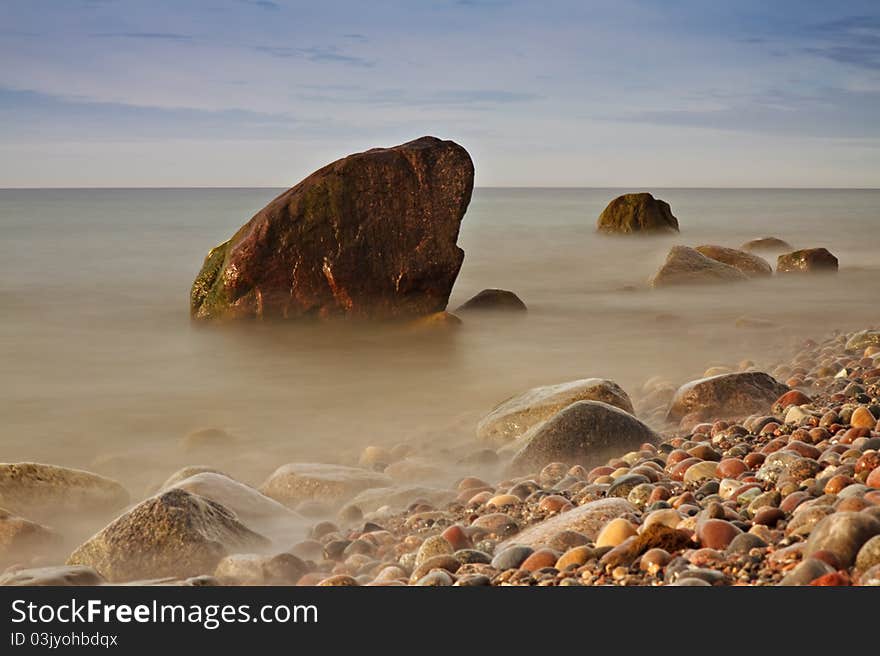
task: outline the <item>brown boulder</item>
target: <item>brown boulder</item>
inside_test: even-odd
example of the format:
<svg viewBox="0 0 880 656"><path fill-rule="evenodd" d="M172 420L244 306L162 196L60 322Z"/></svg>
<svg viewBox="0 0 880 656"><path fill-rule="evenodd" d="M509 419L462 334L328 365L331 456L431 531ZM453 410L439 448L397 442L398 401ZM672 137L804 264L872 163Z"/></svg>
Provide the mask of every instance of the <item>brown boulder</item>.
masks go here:
<svg viewBox="0 0 880 656"><path fill-rule="evenodd" d="M702 254L695 249L679 245L672 248L662 266L649 281L652 287L660 287L693 284L707 284L723 282L731 282L747 280L747 276L735 267L717 261Z"/></svg>
<svg viewBox="0 0 880 656"><path fill-rule="evenodd" d="M768 262L759 256L743 251L715 245L703 245L695 247L697 251L709 258L736 268L749 277L759 277L772 275L772 268Z"/></svg>
<svg viewBox="0 0 880 656"><path fill-rule="evenodd" d="M659 441L659 436L646 425L628 413L613 406L597 401L579 401L563 409L545 423L532 429L520 438L522 445L510 464L513 472L522 473L538 472L543 466L553 462L594 466L607 459L609 455L638 449L642 443Z"/></svg>
<svg viewBox="0 0 880 656"><path fill-rule="evenodd" d="M777 260L777 273L803 273L836 272L838 268L838 259L825 248L814 248L800 250L780 255Z"/></svg>
<svg viewBox="0 0 880 656"><path fill-rule="evenodd" d="M12 512L37 520L74 515L95 515L117 511L125 506L129 500L128 492L116 481L85 471L39 463L22 462L18 463L0 463L0 506Z"/></svg>
<svg viewBox="0 0 880 656"><path fill-rule="evenodd" d="M264 548L269 544L267 539L252 531L238 521L233 513L220 504L179 489L173 489L159 495L149 498L115 520L76 549L67 560L67 565L87 565L93 567L108 580L113 582L162 577L186 577L213 572L219 561L228 554Z"/></svg>
<svg viewBox="0 0 880 656"><path fill-rule="evenodd" d="M669 204L653 197L650 193L635 193L622 195L612 200L599 217L597 221L597 231L609 234L620 234L678 232L679 228L678 221L671 211Z"/></svg>
<svg viewBox="0 0 880 656"><path fill-rule="evenodd" d="M520 436L534 426L544 422L561 410L578 401L589 400L600 401L619 408L631 414L634 412L630 398L622 388L611 380L596 378L587 378L578 380L533 388L501 403L479 422L477 429L477 435L480 439L499 444L507 443Z"/></svg>
<svg viewBox="0 0 880 656"><path fill-rule="evenodd" d="M736 419L757 412L768 412L771 405L789 389L768 374L761 372L743 372L717 375L692 381L680 387L673 398L667 414L668 421L678 422L687 415L695 415L702 419Z"/></svg>
<svg viewBox="0 0 880 656"><path fill-rule="evenodd" d="M198 319L239 318L289 319L340 316L387 319L408 318L443 311L465 255L456 244L460 224L472 195L474 169L469 155L460 145L432 137L424 137L392 148L374 149L348 156L324 167L270 202L228 241L210 251L191 289L191 317Z"/></svg>

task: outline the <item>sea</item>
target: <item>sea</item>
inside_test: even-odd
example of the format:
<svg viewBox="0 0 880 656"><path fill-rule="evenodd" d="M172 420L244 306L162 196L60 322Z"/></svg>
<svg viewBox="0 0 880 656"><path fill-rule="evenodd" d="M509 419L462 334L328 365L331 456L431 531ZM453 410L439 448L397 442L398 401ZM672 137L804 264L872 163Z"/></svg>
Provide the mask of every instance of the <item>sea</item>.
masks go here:
<svg viewBox="0 0 880 656"><path fill-rule="evenodd" d="M363 325L258 324L203 328L189 321L189 288L209 249L224 240L282 190L227 189L45 189L0 191L0 460L45 462L84 468L122 480L136 498L153 490L179 466L210 465L255 485L284 462L355 462L364 446L427 445L454 458L482 448L474 433L477 421L498 403L531 387L589 377L610 378L636 398L646 380L659 376L676 384L701 376L709 366L735 366L747 359L766 368L788 356L803 340L878 324L877 283L880 272L880 190L477 188L462 224L459 243L467 254L448 306L452 310L485 287L513 290L529 306L526 316L466 316L459 330L409 336ZM736 246L763 235L781 237L797 248L826 247L840 259L837 275L787 275L735 284L654 290L646 283L674 244ZM662 237L606 237L595 234L596 219L609 200L626 191L648 191L669 203L681 226L680 234ZM192 446L185 435L202 428L220 428L235 438L204 451Z"/></svg>

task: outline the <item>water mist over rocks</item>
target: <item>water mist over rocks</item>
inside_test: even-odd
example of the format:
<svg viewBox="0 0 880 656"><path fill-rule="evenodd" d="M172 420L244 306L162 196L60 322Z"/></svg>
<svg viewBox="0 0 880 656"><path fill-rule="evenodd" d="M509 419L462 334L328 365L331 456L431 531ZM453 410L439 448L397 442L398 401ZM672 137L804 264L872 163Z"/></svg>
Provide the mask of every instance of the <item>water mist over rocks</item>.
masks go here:
<svg viewBox="0 0 880 656"><path fill-rule="evenodd" d="M841 257L837 276L760 276L725 284L649 288L645 282L673 244L660 232L618 240L595 234L590 222L616 193L612 190L477 190L457 239L468 254L449 299L456 308L493 284L529 301L528 313L465 311L456 331L409 331L367 323L233 322L213 331L190 328L177 303L205 242L234 231L247 208L265 205L267 192L0 193L0 217L55 215L45 209L63 204L74 227L100 220L102 240L69 234L70 249L29 260L20 256L66 228L47 219L8 227L17 247L0 246L12 270L7 283L28 293L6 299L13 312L0 341L17 383L4 400L7 460L55 464L57 474L40 498L63 499L72 481L99 481L112 503L82 500L80 505L15 506L0 516L0 556L4 583L152 582L158 584L486 585L674 584L877 582L876 541L872 542L878 497L878 334L863 294L876 275L872 231L864 229L877 201L872 193L663 190L690 243L703 244L699 257L747 275L744 254L726 252L766 231L762 215L750 222L743 207L777 216L773 229L796 245L826 244ZM590 447L597 431L563 419L585 407L605 409L640 429L607 436L598 452ZM514 455L533 442L542 454L510 470ZM849 215L852 229L828 225L825 215ZM327 298L327 317L339 312L341 294ZM90 300L99 281L107 293L99 306ZM91 248L113 243L118 260ZM156 271L154 254L159 243L166 267ZM498 306L512 298L490 286ZM840 328L820 344L804 340ZM180 231L182 213L197 227ZM3 498L29 498L21 487ZM150 207L149 231L139 218ZM406 308L423 307L408 295Z"/></svg>

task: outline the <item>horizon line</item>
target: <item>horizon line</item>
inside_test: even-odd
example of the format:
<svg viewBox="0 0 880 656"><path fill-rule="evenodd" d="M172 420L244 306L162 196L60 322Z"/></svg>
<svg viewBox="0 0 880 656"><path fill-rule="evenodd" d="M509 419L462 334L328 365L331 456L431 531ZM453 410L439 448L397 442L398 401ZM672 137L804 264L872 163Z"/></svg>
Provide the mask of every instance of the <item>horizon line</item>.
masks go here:
<svg viewBox="0 0 880 656"><path fill-rule="evenodd" d="M829 191L880 191L880 187L856 186L688 186L663 185L629 186L610 185L584 186L561 185L557 186L535 185L480 185L473 189L529 190L587 190L602 189L625 190L752 190ZM144 186L16 186L10 187L0 186L0 191L118 191L153 190L157 191L194 190L283 190L296 186L236 186L204 185L182 186Z"/></svg>

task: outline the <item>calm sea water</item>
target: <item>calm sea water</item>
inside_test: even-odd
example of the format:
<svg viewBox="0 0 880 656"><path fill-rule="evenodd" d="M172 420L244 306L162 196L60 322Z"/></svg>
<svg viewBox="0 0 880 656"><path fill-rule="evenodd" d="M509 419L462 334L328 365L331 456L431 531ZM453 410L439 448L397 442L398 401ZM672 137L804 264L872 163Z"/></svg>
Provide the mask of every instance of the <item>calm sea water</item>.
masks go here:
<svg viewBox="0 0 880 656"><path fill-rule="evenodd" d="M595 218L620 189L477 189L462 226L460 242L467 255L450 303L452 309L485 286L517 291L531 309L524 319L470 318L456 334L436 339L403 339L359 329L252 325L230 330L203 330L189 324L188 289L209 248L223 241L279 191L267 189L157 190L0 190L0 363L0 460L30 459L86 467L122 478L135 488L159 482L179 465L216 462L246 480L257 481L283 462L310 459L352 461L363 445L426 441L453 451L474 448L474 422L497 402L531 386L590 376L612 377L634 394L644 380L659 373L678 383L701 374L707 366L751 358L762 364L780 357L795 338L877 323L875 286L880 268L880 191L780 190L651 190L670 203L683 228L679 237L607 239L593 233ZM673 243L734 245L766 234L782 237L797 247L826 246L841 259L838 276L780 278L701 289L650 290L645 283ZM190 430L208 426L224 428L239 437L238 445L207 454L187 453L180 440ZM774 326L760 330L736 327L739 316L770 320Z"/></svg>

